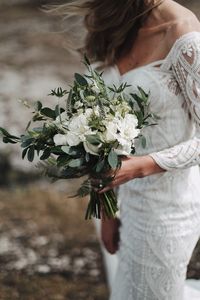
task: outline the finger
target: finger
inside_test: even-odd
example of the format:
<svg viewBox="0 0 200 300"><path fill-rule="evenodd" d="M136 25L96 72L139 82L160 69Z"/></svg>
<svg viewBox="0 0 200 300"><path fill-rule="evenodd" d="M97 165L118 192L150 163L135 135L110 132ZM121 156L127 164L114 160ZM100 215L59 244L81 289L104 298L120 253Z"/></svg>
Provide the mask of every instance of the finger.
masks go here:
<svg viewBox="0 0 200 300"><path fill-rule="evenodd" d="M97 190L99 191L97 192L101 194L106 192L118 186L123 183L125 182L122 182L120 176L119 178L115 178L110 184L106 186L101 189Z"/></svg>

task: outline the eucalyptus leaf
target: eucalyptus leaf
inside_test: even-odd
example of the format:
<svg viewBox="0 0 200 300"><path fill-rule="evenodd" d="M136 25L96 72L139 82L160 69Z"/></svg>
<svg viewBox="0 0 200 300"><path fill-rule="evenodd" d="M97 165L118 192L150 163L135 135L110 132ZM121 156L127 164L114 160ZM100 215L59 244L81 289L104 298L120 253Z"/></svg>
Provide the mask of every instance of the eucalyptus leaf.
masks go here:
<svg viewBox="0 0 200 300"><path fill-rule="evenodd" d="M60 167L68 166L68 164L71 160L72 159L68 156L64 155L60 155L57 159L57 166Z"/></svg>
<svg viewBox="0 0 200 300"><path fill-rule="evenodd" d="M108 158L108 162L110 166L112 169L116 169L118 165L118 157L116 153L112 150L109 152Z"/></svg>
<svg viewBox="0 0 200 300"><path fill-rule="evenodd" d="M81 154L79 149L78 149L75 147L66 146L62 146L61 149L61 150L71 156L75 156L79 154Z"/></svg>
<svg viewBox="0 0 200 300"><path fill-rule="evenodd" d="M86 139L90 144L97 145L101 144L101 139L95 134L93 135L88 135L87 134Z"/></svg>
<svg viewBox="0 0 200 300"><path fill-rule="evenodd" d="M87 80L81 75L79 73L75 73L75 75L74 76L77 83L82 86L87 86L88 84Z"/></svg>
<svg viewBox="0 0 200 300"><path fill-rule="evenodd" d="M16 144L18 142L6 136L3 137L3 142L6 143Z"/></svg>
<svg viewBox="0 0 200 300"><path fill-rule="evenodd" d="M102 160L97 163L95 168L97 173L101 172L103 169L105 164L105 160L104 159Z"/></svg>
<svg viewBox="0 0 200 300"><path fill-rule="evenodd" d="M40 101L36 101L34 105L34 107L36 111L40 111L42 108L42 103Z"/></svg>
<svg viewBox="0 0 200 300"><path fill-rule="evenodd" d="M49 158L49 157L51 153L51 149L50 148L46 148L43 152L43 153L40 158L40 160L44 160L48 158Z"/></svg>
<svg viewBox="0 0 200 300"><path fill-rule="evenodd" d="M34 138L26 138L28 139L24 139L21 144L21 147L24 148L25 148L31 145L34 140Z"/></svg>
<svg viewBox="0 0 200 300"><path fill-rule="evenodd" d="M41 112L41 114L52 119L55 119L56 117L55 111L47 107L43 107L45 108L42 108L40 112Z"/></svg>
<svg viewBox="0 0 200 300"><path fill-rule="evenodd" d="M29 148L28 147L26 148L22 151L22 159L24 159L26 155Z"/></svg>
<svg viewBox="0 0 200 300"><path fill-rule="evenodd" d="M84 159L83 158L79 158L77 159L73 159L69 162L68 166L72 168L77 168L81 166L82 166L82 165L84 161Z"/></svg>
<svg viewBox="0 0 200 300"><path fill-rule="evenodd" d="M34 160L34 156L35 152L34 153L35 149L33 145L31 147L30 145L27 155L28 160L31 162Z"/></svg>
<svg viewBox="0 0 200 300"><path fill-rule="evenodd" d="M138 89L144 102L147 103L147 102L149 95L139 86L137 86Z"/></svg>
<svg viewBox="0 0 200 300"><path fill-rule="evenodd" d="M19 141L20 138L16 136L12 135L6 130L4 128L0 127L0 131L3 135L12 139L18 139Z"/></svg>

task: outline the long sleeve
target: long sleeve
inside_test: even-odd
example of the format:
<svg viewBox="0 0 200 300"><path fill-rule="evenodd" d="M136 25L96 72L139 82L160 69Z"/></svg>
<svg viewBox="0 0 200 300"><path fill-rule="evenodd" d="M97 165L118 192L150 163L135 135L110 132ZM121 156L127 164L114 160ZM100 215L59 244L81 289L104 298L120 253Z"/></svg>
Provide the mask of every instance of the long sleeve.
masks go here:
<svg viewBox="0 0 200 300"><path fill-rule="evenodd" d="M175 169L187 168L196 165L200 164L200 32L194 32L184 36L175 43L174 47L171 52L171 66L173 74L179 86L187 104L187 108L193 120L196 125L196 133L195 137L189 140L179 144L167 149L154 153L149 155L155 160L158 165L164 169L169 171Z"/></svg>

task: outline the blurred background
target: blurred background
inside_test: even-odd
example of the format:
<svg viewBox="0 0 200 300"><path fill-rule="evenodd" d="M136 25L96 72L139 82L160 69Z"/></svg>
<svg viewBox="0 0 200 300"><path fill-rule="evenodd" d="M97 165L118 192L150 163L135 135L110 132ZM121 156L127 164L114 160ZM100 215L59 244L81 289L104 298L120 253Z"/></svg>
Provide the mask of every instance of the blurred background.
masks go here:
<svg viewBox="0 0 200 300"><path fill-rule="evenodd" d="M33 165L21 160L19 153L20 148L10 146L0 143L0 300L39 300L43 299L54 300L108 300L108 291L100 247L92 222L83 220L87 199L76 199L67 197L76 189L78 182L60 182L51 184L43 179L39 178L37 170ZM44 13L41 9L42 5L53 3L62 3L67 1L33 0L0 0L0 126L8 128L13 134L23 133L26 123L31 118L31 113L17 100L22 99L31 102L43 99L49 104L55 101L48 95L51 89L60 86L64 87L71 82L74 73L83 69L78 55L72 55L67 46L64 35L59 32L62 28L60 18ZM188 278L200 279L200 253L198 245L195 250L188 269ZM198 0L177 1L191 9L200 17L200 4Z"/></svg>

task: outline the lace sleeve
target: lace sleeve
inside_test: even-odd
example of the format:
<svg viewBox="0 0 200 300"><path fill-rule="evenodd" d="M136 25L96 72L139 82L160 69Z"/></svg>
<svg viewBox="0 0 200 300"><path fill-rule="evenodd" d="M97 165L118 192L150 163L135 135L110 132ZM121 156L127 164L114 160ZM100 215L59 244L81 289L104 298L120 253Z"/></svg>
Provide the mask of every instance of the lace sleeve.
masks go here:
<svg viewBox="0 0 200 300"><path fill-rule="evenodd" d="M189 38L181 39L175 46L171 54L172 70L175 77L180 87L186 101L188 109L190 112L193 119L196 124L196 135L194 138L172 147L150 155L156 162L159 166L166 170L171 170L181 168L186 168L190 167L194 165L200 164L200 33L192 33Z"/></svg>

